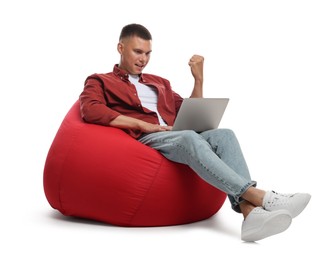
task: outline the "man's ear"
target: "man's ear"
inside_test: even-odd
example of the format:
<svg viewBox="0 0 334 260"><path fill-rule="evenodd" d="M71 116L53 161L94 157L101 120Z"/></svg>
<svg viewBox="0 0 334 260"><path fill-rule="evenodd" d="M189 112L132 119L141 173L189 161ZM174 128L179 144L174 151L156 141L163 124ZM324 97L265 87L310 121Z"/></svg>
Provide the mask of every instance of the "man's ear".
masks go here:
<svg viewBox="0 0 334 260"><path fill-rule="evenodd" d="M124 44L120 42L117 44L117 49L120 55L121 53L122 55L124 48Z"/></svg>

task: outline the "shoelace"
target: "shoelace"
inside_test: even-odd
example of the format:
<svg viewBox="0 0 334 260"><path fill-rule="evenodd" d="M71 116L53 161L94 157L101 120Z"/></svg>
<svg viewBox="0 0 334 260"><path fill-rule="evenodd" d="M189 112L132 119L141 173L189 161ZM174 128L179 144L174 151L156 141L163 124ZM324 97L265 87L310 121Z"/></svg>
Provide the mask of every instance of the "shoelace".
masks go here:
<svg viewBox="0 0 334 260"><path fill-rule="evenodd" d="M274 191L271 191L278 196L280 196L284 197L289 198L294 196L294 194L288 194L282 193L278 193Z"/></svg>
<svg viewBox="0 0 334 260"><path fill-rule="evenodd" d="M288 203L290 198L294 195L292 194L284 194L278 193L274 191L272 191L272 193L268 201L267 201L265 206L270 207L270 206L279 205L283 205Z"/></svg>

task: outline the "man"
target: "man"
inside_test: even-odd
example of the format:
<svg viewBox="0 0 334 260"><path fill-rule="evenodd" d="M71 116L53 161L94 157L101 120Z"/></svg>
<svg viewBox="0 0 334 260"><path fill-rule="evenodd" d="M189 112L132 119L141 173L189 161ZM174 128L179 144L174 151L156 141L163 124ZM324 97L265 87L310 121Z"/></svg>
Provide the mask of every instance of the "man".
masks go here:
<svg viewBox="0 0 334 260"><path fill-rule="evenodd" d="M81 111L83 119L87 122L120 128L139 141L157 150L163 155L170 160L188 165L205 181L228 194L232 207L235 211L243 214L244 218L242 225L241 238L245 241L256 241L283 232L290 226L292 218L300 214L309 202L311 196L305 193L281 194L271 191L266 191L256 188L256 182L252 181L243 155L237 139L232 131L228 129L218 129L197 133L193 131L170 131L183 100L178 94L173 91L168 80L155 75L142 73L149 61L152 49L152 38L150 33L144 26L137 24L129 24L122 29L117 47L120 57L120 63L115 65L112 72L104 74L93 74L86 79L84 89L80 96ZM194 85L190 98L202 98L203 80L203 68L204 58L199 55L195 55L190 58L189 64L194 80Z"/></svg>

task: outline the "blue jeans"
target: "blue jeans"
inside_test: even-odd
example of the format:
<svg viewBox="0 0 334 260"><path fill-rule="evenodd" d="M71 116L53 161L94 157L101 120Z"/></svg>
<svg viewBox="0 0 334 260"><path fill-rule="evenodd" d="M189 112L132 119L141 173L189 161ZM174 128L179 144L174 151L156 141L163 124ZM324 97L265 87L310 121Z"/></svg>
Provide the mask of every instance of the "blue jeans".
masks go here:
<svg viewBox="0 0 334 260"><path fill-rule="evenodd" d="M192 169L204 180L210 184L228 194L232 207L236 212L240 212L239 204L242 200L241 195L251 186L256 186L256 182L251 180L250 174L238 141L232 130L226 129L216 129L198 133L190 130L180 131L173 131L159 132L143 135L137 140L142 143L149 146L158 151L169 160L188 165Z"/></svg>

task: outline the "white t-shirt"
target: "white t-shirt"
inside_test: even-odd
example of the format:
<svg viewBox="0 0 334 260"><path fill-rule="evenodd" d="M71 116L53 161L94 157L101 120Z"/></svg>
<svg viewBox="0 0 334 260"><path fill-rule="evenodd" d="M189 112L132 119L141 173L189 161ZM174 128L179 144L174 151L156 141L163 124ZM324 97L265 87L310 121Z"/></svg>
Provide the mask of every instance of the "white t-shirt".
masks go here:
<svg viewBox="0 0 334 260"><path fill-rule="evenodd" d="M156 113L158 117L160 125L166 126L167 125L162 118L159 113L157 107L158 97L156 89L153 87L148 86L143 84L139 82L139 76L137 75L129 75L129 80L131 83L135 85L138 95L139 98L142 104L142 106Z"/></svg>

